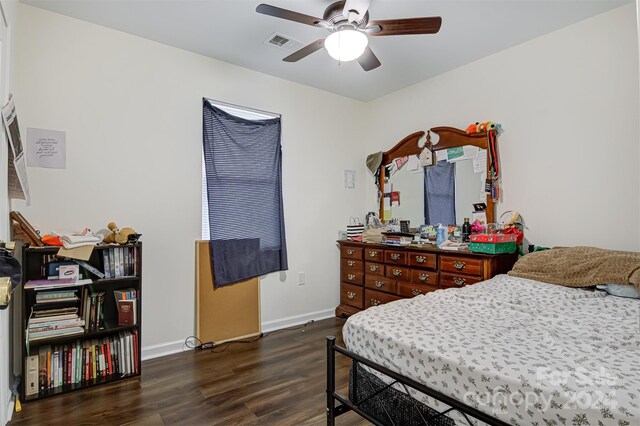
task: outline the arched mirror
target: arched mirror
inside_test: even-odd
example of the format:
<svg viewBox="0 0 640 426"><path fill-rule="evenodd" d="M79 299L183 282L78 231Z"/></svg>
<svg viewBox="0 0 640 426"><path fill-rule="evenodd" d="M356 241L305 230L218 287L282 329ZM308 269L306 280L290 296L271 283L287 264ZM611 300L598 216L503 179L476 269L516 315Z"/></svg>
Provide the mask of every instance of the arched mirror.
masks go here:
<svg viewBox="0 0 640 426"><path fill-rule="evenodd" d="M462 224L465 217L471 218L474 204L482 203L486 204L486 218L488 223L495 222L495 206L491 195L484 193L485 180L490 178L488 149L489 145L487 132L468 134L462 130L450 127L435 127L429 130L425 144L430 147L436 159L435 165L425 168L416 166L416 158L401 167L387 167L397 159L418 156L423 148L419 142L425 136L425 132L416 132L406 137L387 152L382 153L382 163L379 170L379 188L387 195L380 197L379 213L381 218L396 218L410 221L411 226L415 227L421 224Z"/></svg>

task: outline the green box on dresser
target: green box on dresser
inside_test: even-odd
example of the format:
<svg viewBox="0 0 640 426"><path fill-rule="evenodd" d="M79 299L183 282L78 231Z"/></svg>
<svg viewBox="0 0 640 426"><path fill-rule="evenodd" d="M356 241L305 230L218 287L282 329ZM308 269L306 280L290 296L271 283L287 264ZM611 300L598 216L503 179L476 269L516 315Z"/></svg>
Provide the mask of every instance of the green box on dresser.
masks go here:
<svg viewBox="0 0 640 426"><path fill-rule="evenodd" d="M141 351L142 243L123 245L99 245L94 247L89 260L78 265L79 278L74 282L66 282L50 278L59 270L64 271L73 270L77 263L71 259L56 257L59 247L37 247L23 246L22 253L23 282L20 287L21 303L21 336L22 372L21 401L29 401L138 376L141 372ZM118 321L118 303L115 298L126 298L134 307L135 318L126 325Z"/></svg>

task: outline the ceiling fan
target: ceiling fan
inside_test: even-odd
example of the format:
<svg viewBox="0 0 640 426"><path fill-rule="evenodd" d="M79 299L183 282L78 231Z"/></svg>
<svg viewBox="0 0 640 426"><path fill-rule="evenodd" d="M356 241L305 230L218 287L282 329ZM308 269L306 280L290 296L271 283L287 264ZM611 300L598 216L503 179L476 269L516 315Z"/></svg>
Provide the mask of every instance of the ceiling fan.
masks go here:
<svg viewBox="0 0 640 426"><path fill-rule="evenodd" d="M334 59L345 62L353 60L357 61L366 72L379 67L381 63L368 45L367 35L380 36L426 34L436 34L440 29L442 21L441 17L425 17L369 21L368 9L372 0L342 0L329 5L324 12L322 19L293 11L261 3L255 10L259 13L312 26L329 30L331 34L325 38L321 38L282 59L286 62L296 62L315 52L324 46Z"/></svg>

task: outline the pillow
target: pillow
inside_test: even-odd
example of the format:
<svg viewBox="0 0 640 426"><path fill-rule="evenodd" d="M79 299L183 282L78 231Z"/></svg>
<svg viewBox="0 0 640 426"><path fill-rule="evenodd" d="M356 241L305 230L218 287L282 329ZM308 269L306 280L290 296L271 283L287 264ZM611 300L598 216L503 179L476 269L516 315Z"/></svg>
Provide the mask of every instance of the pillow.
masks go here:
<svg viewBox="0 0 640 426"><path fill-rule="evenodd" d="M606 291L609 294L614 296L630 298L636 299L640 299L640 293L635 286L627 284L606 284L596 286L598 289Z"/></svg>

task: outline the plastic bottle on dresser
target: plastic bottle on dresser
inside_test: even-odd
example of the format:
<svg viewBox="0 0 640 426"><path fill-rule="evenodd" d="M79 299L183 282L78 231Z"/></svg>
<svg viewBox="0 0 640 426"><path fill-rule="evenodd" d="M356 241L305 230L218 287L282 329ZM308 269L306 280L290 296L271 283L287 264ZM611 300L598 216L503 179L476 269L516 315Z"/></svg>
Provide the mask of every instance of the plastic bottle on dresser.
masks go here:
<svg viewBox="0 0 640 426"><path fill-rule="evenodd" d="M448 230L446 227L441 224L440 223L437 229L436 243L438 247L447 240L447 236Z"/></svg>

